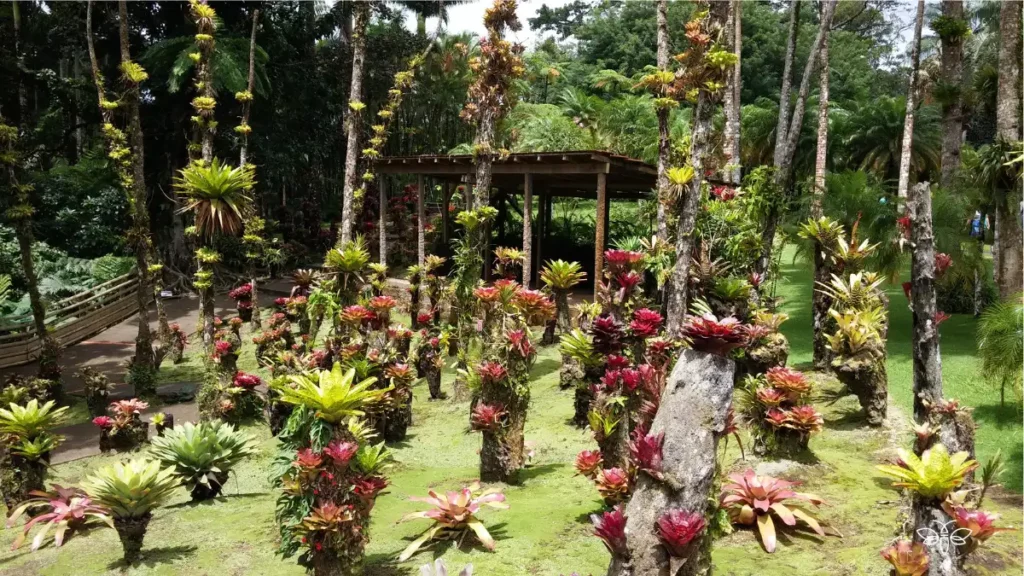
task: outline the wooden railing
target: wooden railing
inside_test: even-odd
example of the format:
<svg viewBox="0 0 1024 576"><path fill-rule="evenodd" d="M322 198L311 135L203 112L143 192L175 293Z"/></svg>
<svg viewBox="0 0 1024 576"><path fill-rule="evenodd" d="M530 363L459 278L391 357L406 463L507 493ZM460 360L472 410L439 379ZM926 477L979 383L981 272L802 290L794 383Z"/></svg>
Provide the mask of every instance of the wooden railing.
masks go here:
<svg viewBox="0 0 1024 576"><path fill-rule="evenodd" d="M139 312L136 296L138 285L138 275L134 271L49 305L45 323L63 346L73 345ZM31 315L5 318L0 326L0 369L28 363L36 359L40 349L40 343L36 335Z"/></svg>

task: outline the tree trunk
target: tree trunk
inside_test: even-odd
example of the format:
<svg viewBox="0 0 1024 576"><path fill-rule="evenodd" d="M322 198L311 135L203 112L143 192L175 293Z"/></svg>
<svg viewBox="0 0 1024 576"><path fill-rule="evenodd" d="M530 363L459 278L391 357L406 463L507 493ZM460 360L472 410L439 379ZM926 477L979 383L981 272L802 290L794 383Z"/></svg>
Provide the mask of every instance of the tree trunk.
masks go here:
<svg viewBox="0 0 1024 576"><path fill-rule="evenodd" d="M908 193L910 177L915 111L917 100L918 80L919 76L921 36L924 16L924 0L918 0L911 54L911 72L906 103L905 122L904 126L898 184L898 200L901 205L906 201Z"/></svg>
<svg viewBox="0 0 1024 576"><path fill-rule="evenodd" d="M926 537L932 534L941 535L952 531L955 527L953 520L941 507L941 502L934 499L927 499L914 495L912 506L912 518L914 530L911 536L914 542L925 542ZM949 541L948 536L943 543L940 535L940 542L933 542L925 544L929 559L928 576L964 576L963 563L965 554L963 549Z"/></svg>
<svg viewBox="0 0 1024 576"><path fill-rule="evenodd" d="M713 153L711 139L713 128L714 105L712 93L702 87L698 94L693 113L691 137L690 163L694 171L694 176L686 188L679 213L675 238L676 259L671 277L671 284L667 297L667 315L666 328L670 337L682 338L682 327L687 312L688 296L688 279L694 245L694 232L696 216L699 206L702 186L707 158ZM726 11L727 7L725 2L711 2L709 16L709 28L714 29L722 26L726 19Z"/></svg>
<svg viewBox="0 0 1024 576"><path fill-rule="evenodd" d="M826 337L830 316L828 312L833 303L831 297L817 288L823 283L828 284L832 271L829 265L829 256L824 252L824 247L815 241L814 246L814 287L812 295L812 325L813 329L812 344L812 361L815 369L822 370L827 369L831 361L831 354L827 347L827 341Z"/></svg>
<svg viewBox="0 0 1024 576"><path fill-rule="evenodd" d="M811 217L817 219L823 217L822 206L822 199L825 189L825 180L827 165L829 110L829 84L830 80L829 47L830 31L826 30L823 40L820 54L819 93L817 139L814 180L814 186L811 207ZM824 3L821 10L825 9Z"/></svg>
<svg viewBox="0 0 1024 576"><path fill-rule="evenodd" d="M148 525L152 517L151 513L146 513L145 515L137 518L127 517L115 517L113 521L123 548L123 558L128 565L132 565L139 561L141 556L141 550Z"/></svg>
<svg viewBox="0 0 1024 576"><path fill-rule="evenodd" d="M729 0L727 23L724 32L726 48L737 56L737 63L728 78L726 84L723 105L725 117L724 142L723 146L726 159L726 165L723 175L724 180L738 186L741 182L740 137L741 133L740 112L741 106L740 101L741 69L740 65L741 55L741 16L742 2L738 0Z"/></svg>
<svg viewBox="0 0 1024 576"><path fill-rule="evenodd" d="M1000 14L999 75L997 94L997 137L1006 142L1015 142L1021 140L1021 45L1022 3L1017 1L1002 2ZM1024 261L1022 257L1022 233L1017 195L1006 191L1006 198L997 209L996 226L998 249L993 250L998 253L997 282L1001 298L1006 299L1022 289L1024 282Z"/></svg>
<svg viewBox="0 0 1024 576"><path fill-rule="evenodd" d="M361 104L364 63L366 50L366 34L370 8L369 3L360 2L355 4L355 26L352 37L353 54L349 104L346 111L347 117L347 136L341 229L339 241L343 244L351 240L354 217L354 195L360 179L357 169L357 162L360 151L359 137L361 112L353 107Z"/></svg>
<svg viewBox="0 0 1024 576"><path fill-rule="evenodd" d="M656 109L659 133L659 138L657 168L657 219L656 229L657 239L668 242L667 218L666 211L664 203L669 194L669 183L667 172L669 167L671 146L669 124L670 109L659 105ZM657 7L657 66L660 71L669 71L670 43L667 12L668 0L659 0Z"/></svg>
<svg viewBox="0 0 1024 576"><path fill-rule="evenodd" d="M831 26L836 7L837 0L828 0L823 7L817 34L805 67L791 121L787 129L782 150L778 149L778 138L775 156L775 183L780 194L787 195L792 182L793 163L802 126L806 102L810 89L810 84L815 66L820 57L821 50ZM757 264L757 272L764 273L769 269L771 263L774 240L781 212L780 202L776 202L768 212L762 236L762 254ZM784 78L784 88L787 83Z"/></svg>
<svg viewBox="0 0 1024 576"><path fill-rule="evenodd" d="M379 177L377 182L378 188L379 218L379 263L387 267L387 215L388 211L386 182ZM412 321L415 322L415 317Z"/></svg>
<svg viewBox="0 0 1024 576"><path fill-rule="evenodd" d="M474 146L477 151L477 160L475 170L475 177L473 189L473 204L471 209L489 205L489 196L492 179L493 149L495 130L495 112L486 106L481 111L477 132L474 142ZM487 248L485 243L483 250L486 255Z"/></svg>
<svg viewBox="0 0 1024 576"><path fill-rule="evenodd" d="M663 456L664 473L668 481L658 480L644 473L640 474L633 494L624 511L626 518L626 551L613 554L607 576L683 576L708 575L711 571L711 537L706 530L689 545L684 558L669 558L654 528L661 515L675 508L699 514L710 523L708 516L717 473L717 444L724 431L733 393L734 363L723 357L691 350L684 350L674 368L662 397L661 406L651 425L651 434L664 433Z"/></svg>
<svg viewBox="0 0 1024 576"><path fill-rule="evenodd" d="M524 194L522 216L523 221L522 250L523 254L522 283L524 287L528 288L532 287L533 261L532 238L533 234L532 223L533 175L527 174L524 178ZM446 194L445 202L442 208L442 214L447 214L448 199Z"/></svg>
<svg viewBox="0 0 1024 576"><path fill-rule="evenodd" d="M153 295L150 288L148 258L151 247L150 230L144 167L144 148L139 109L139 85L126 79L127 92L122 100L126 103L128 116L128 141L131 152L131 178L130 189L126 189L132 211L133 229L130 233L129 244L133 244L139 281L136 293L138 308L138 332L135 351L131 367L133 381L144 386L145 390L136 390L136 394L154 392L149 389L156 368L149 322L149 308ZM120 50L122 65L131 61L129 41L126 0L119 0Z"/></svg>
<svg viewBox="0 0 1024 576"><path fill-rule="evenodd" d="M913 332L912 339L913 367L913 388L914 392L913 411L915 420L922 422L928 417L925 402L933 405L942 400L942 378L938 328L934 319L937 311L935 287L936 273L930 185L925 181L914 186L907 205L911 216L911 241L913 245L911 264L911 295Z"/></svg>
<svg viewBox="0 0 1024 576"><path fill-rule="evenodd" d="M791 0L787 43L780 96L774 153L774 166L780 166L783 162L783 155L790 123L789 108L792 79L792 70L794 63L796 45L799 26L799 0Z"/></svg>
<svg viewBox="0 0 1024 576"><path fill-rule="evenodd" d="M962 145L963 120L962 109L963 37L941 37L941 77L946 84L956 90L950 101L942 103L943 133L941 164L941 186L947 187L951 186L955 174L960 165L960 149ZM963 0L942 0L942 16L962 21L964 17Z"/></svg>
<svg viewBox="0 0 1024 576"><path fill-rule="evenodd" d="M259 16L259 8L253 11L253 21L251 30L247 90L250 96L249 100L243 102L242 126L247 126L249 122L254 86L254 77L256 37L256 32ZM244 167L248 160L248 133L242 133L242 143L240 149L240 159L239 166ZM254 297L254 306L256 305Z"/></svg>

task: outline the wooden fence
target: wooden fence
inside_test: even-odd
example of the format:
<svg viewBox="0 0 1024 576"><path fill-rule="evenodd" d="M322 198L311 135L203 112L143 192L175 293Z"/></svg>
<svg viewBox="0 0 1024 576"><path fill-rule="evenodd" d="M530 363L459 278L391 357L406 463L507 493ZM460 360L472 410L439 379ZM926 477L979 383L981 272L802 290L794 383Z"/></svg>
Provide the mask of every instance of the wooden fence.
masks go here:
<svg viewBox="0 0 1024 576"><path fill-rule="evenodd" d="M137 294L138 281L136 272L131 272L52 304L47 311L46 324L64 347L81 341L138 313ZM5 319L0 327L0 369L28 363L36 359L40 349L40 343L36 335L31 315Z"/></svg>

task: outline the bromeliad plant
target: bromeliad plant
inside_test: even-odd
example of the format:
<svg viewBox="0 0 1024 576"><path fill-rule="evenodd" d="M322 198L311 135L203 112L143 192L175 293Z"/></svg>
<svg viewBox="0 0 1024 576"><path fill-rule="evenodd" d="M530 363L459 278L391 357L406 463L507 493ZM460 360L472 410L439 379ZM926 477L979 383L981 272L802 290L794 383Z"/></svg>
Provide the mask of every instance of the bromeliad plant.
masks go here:
<svg viewBox="0 0 1024 576"><path fill-rule="evenodd" d="M295 405L280 436L280 452L276 462L276 484L282 491L275 514L280 527L280 552L286 556L300 555L300 562L318 575L352 575L360 572L363 553L368 537L369 517L376 498L387 485L384 474L390 455L383 445L370 445L373 432L363 417L374 411L391 389L374 387L374 377L356 383L356 370L337 363L330 369L278 378L271 384L281 402Z"/></svg>
<svg viewBox="0 0 1024 576"><path fill-rule="evenodd" d="M108 406L108 416L101 416L93 419L93 423L101 429L100 448L103 453L111 450L124 451L132 450L144 444L148 437L148 423L141 420L141 413L149 408L149 403L134 398L126 400L115 401Z"/></svg>
<svg viewBox="0 0 1024 576"><path fill-rule="evenodd" d="M737 394L736 404L740 418L751 431L755 454L790 454L806 450L810 436L823 428L823 418L809 403L813 385L803 373L789 368L776 367L770 369L762 376L747 376Z"/></svg>
<svg viewBox="0 0 1024 576"><path fill-rule="evenodd" d="M748 469L744 474L729 474L729 482L723 485L719 504L728 513L732 523L744 526L757 526L763 546L768 553L775 552L777 537L773 516L789 527L796 527L798 519L820 536L824 537L825 533L816 519L806 510L793 501L801 501L817 506L823 502L817 495L796 492L790 489L797 484L768 476L758 476L752 469Z"/></svg>
<svg viewBox="0 0 1024 576"><path fill-rule="evenodd" d="M69 535L82 528L92 520L99 520L114 529L113 521L107 508L96 504L83 492L76 488L66 488L55 483L51 492L32 490L30 499L13 511L6 524L7 528L13 527L23 516L28 517L30 510L34 515L25 524L22 532L12 544L12 550L20 547L35 526L42 525L42 529L38 531L32 541L31 550L34 551L40 548L52 530L55 547L60 547Z"/></svg>
<svg viewBox="0 0 1024 576"><path fill-rule="evenodd" d="M547 263L540 273L540 279L551 294L555 304L555 312L554 319L547 324L542 342L543 346L554 343L555 330L556 326L561 336L567 334L572 330L572 325L568 301L568 295L575 286L585 280L586 276L578 262L569 262L562 260L554 260ZM563 363L567 360L563 357Z"/></svg>
<svg viewBox="0 0 1024 576"><path fill-rule="evenodd" d="M883 550L879 553L892 567L892 576L925 576L929 571L930 559L923 543L906 540L900 540Z"/></svg>
<svg viewBox="0 0 1024 576"><path fill-rule="evenodd" d="M63 437L55 434L51 431L65 421L68 407L56 407L52 400L41 404L35 398L22 405L12 403L6 408L0 408L0 491L9 511L28 498L33 491L43 490L51 452L63 441Z"/></svg>
<svg viewBox="0 0 1024 576"><path fill-rule="evenodd" d="M401 521L424 518L433 520L434 524L408 546L399 557L400 562L407 560L425 544L434 540L453 540L461 543L467 533L472 532L487 550L493 550L496 543L482 522L476 515L483 507L498 509L509 509L508 505L504 503L505 497L498 488L483 490L479 482L474 482L458 491L451 491L440 495L431 490L428 498L414 497L410 500L424 502L434 506L430 510L411 513L403 517Z"/></svg>
<svg viewBox="0 0 1024 576"><path fill-rule="evenodd" d="M218 421L196 424L189 422L165 431L163 435L153 438L150 455L164 465L172 467L190 492L193 501L202 501L220 495L233 467L244 458L256 453L256 446L252 438L229 425Z"/></svg>
<svg viewBox="0 0 1024 576"><path fill-rule="evenodd" d="M899 458L895 464L884 465L877 467L881 472L898 480L893 486L905 488L927 500L943 501L950 493L963 484L966 475L977 467L979 463L969 458L968 452L960 452L950 455L944 444L937 443L919 457L903 449L897 449Z"/></svg>
<svg viewBox="0 0 1024 576"><path fill-rule="evenodd" d="M246 323L251 320L253 312L253 284L250 282L241 285L230 291L228 295L231 299L235 300L239 318Z"/></svg>
<svg viewBox="0 0 1024 576"><path fill-rule="evenodd" d="M83 481L82 488L93 502L109 510L123 547L123 558L130 566L138 561L146 532L154 510L170 498L180 484L180 480L171 467L162 468L158 462L137 459L124 463L117 463L100 469Z"/></svg>

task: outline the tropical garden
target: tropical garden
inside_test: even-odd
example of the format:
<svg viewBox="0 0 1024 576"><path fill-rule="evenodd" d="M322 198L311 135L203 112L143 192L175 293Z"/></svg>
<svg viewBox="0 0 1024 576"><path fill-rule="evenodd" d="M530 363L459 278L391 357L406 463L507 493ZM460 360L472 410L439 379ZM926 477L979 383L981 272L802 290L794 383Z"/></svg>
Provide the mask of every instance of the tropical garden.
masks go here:
<svg viewBox="0 0 1024 576"><path fill-rule="evenodd" d="M0 487L6 524L0 535L0 574L81 574L550 575L871 574L948 576L1020 573L1023 566L1024 271L1021 1L785 0L580 0L533 5L511 0L271 2L13 0L0 6L0 371ZM531 177L511 196L497 186L523 154L580 152L634 160L651 176L648 189L608 202L589 183L531 205ZM458 186L386 169L394 158L423 164L446 157L467 166ZM458 17L477 5L481 33L459 32Z"/></svg>

